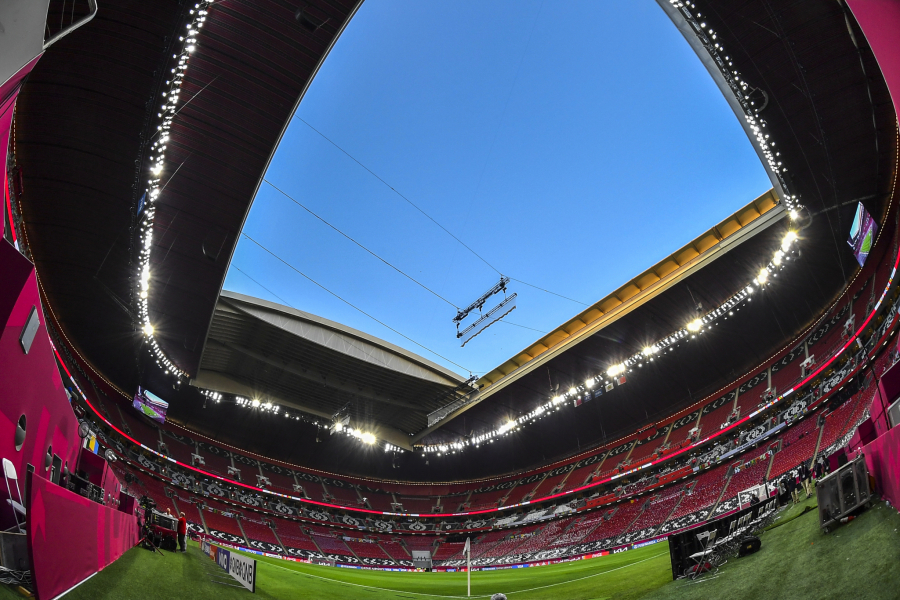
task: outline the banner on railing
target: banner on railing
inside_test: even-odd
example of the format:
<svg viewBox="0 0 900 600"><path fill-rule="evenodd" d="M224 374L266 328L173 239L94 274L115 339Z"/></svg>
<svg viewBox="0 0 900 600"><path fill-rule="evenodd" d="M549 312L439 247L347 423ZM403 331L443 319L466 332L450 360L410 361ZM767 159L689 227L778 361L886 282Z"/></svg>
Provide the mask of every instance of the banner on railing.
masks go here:
<svg viewBox="0 0 900 600"><path fill-rule="evenodd" d="M255 593L257 562L256 560L237 553L233 552L204 540L201 544L201 550L228 573L236 580L252 593Z"/></svg>

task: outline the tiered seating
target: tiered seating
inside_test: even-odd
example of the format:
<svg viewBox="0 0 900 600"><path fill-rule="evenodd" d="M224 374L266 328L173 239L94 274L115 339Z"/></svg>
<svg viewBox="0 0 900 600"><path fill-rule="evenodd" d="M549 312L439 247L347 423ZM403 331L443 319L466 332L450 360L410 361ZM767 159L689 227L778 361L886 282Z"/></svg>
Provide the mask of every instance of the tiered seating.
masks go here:
<svg viewBox="0 0 900 600"><path fill-rule="evenodd" d="M278 533L286 547L298 550L302 550L319 554L320 550L315 544L312 539L304 534L293 534L285 535Z"/></svg>
<svg viewBox="0 0 900 600"><path fill-rule="evenodd" d="M527 495L538 485L538 482L531 482L529 483L521 484L516 486L511 490L509 490L509 494L507 499L504 503L504 506L509 506L521 503L525 500Z"/></svg>
<svg viewBox="0 0 900 600"><path fill-rule="evenodd" d="M182 463L190 465L192 464L191 455L194 451L191 447L169 436L163 436L163 441L166 445L169 451L168 455ZM156 449L154 444L153 448Z"/></svg>
<svg viewBox="0 0 900 600"><path fill-rule="evenodd" d="M403 497L398 497L399 503L403 506L404 512L418 514L431 513L434 505L434 499L429 497L411 497L405 496Z"/></svg>
<svg viewBox="0 0 900 600"><path fill-rule="evenodd" d="M450 560L458 558L461 554L464 548L465 544L463 541L458 543L442 543L432 555L432 560Z"/></svg>
<svg viewBox="0 0 900 600"><path fill-rule="evenodd" d="M438 538L427 536L404 536L402 540L408 550L426 550L431 551L434 549L434 545Z"/></svg>
<svg viewBox="0 0 900 600"><path fill-rule="evenodd" d="M272 544L279 545L278 539L267 524L257 523L248 519L242 519L241 524L247 537L251 539L264 542L268 542Z"/></svg>
<svg viewBox="0 0 900 600"><path fill-rule="evenodd" d="M471 554L473 558L478 558L482 556L495 545L509 535L509 531L493 531L472 542L471 549Z"/></svg>
<svg viewBox="0 0 900 600"><path fill-rule="evenodd" d="M387 560L391 560L391 557L385 553L377 543L373 543L350 541L346 541L345 543L348 547L357 557L364 558L374 558Z"/></svg>
<svg viewBox="0 0 900 600"><path fill-rule="evenodd" d="M583 518L574 520L567 530L564 531L549 547L554 548L572 545L580 542L596 528L610 511L596 511Z"/></svg>
<svg viewBox="0 0 900 600"><path fill-rule="evenodd" d="M146 494L156 501L157 505L157 510L164 512L169 508L173 515L177 514L176 507L170 498L166 497L163 483L148 475L141 474L138 479L143 486Z"/></svg>
<svg viewBox="0 0 900 600"><path fill-rule="evenodd" d="M867 395L868 390L864 390L856 394L849 399L836 410L827 415L823 428L822 438L820 446L820 454L826 450L839 439L843 436L849 425L852 416L863 402L863 400Z"/></svg>
<svg viewBox="0 0 900 600"><path fill-rule="evenodd" d="M845 435L856 428L865 417L870 408L877 390L877 386L873 385L867 389L857 394L860 400L853 405L842 434Z"/></svg>
<svg viewBox="0 0 900 600"><path fill-rule="evenodd" d="M390 495L379 493L364 493L363 495L366 497L369 504L373 510L376 510L388 512L395 512L391 505L393 501L392 497Z"/></svg>
<svg viewBox="0 0 900 600"><path fill-rule="evenodd" d="M717 500L725 483L727 471L727 465L722 465L704 473L696 478L696 483L692 491L684 496L681 502L677 507L671 517L673 519L693 513L710 506Z"/></svg>
<svg viewBox="0 0 900 600"><path fill-rule="evenodd" d="M204 459L205 464L203 470L227 477L228 471L228 467L232 465L230 459L216 455L206 450L201 446L199 453ZM243 477L245 472L252 477L248 468L245 466L241 471ZM237 465L239 469L243 465Z"/></svg>
<svg viewBox="0 0 900 600"><path fill-rule="evenodd" d="M325 488L335 499L335 503L344 506L356 507L360 505L360 499L355 489L353 488L345 488L334 486L325 486ZM311 497L315 497L309 489L307 490Z"/></svg>
<svg viewBox="0 0 900 600"><path fill-rule="evenodd" d="M479 494L473 494L469 501L470 506L470 510L475 510L496 507L499 500L505 495L508 490L492 490L492 491Z"/></svg>
<svg viewBox="0 0 900 600"><path fill-rule="evenodd" d="M803 359L802 354L788 364L779 370L772 373L772 385L778 394L782 394L788 390L793 384L797 383L801 375L801 370L800 365Z"/></svg>
<svg viewBox="0 0 900 600"><path fill-rule="evenodd" d="M599 463L585 466L577 469L571 473L564 486L563 491L573 489L582 486L589 475L597 468Z"/></svg>
<svg viewBox="0 0 900 600"><path fill-rule="evenodd" d="M618 508L610 519L603 521L587 536L582 540L585 542L597 541L620 536L632 523L641 511L643 502L634 501L636 502L624 502L619 505Z"/></svg>
<svg viewBox="0 0 900 600"><path fill-rule="evenodd" d="M628 530L635 532L650 528L658 528L666 519L672 511L673 507L678 503L682 496L680 487L675 493L668 489L659 495L666 496L659 501L653 502L655 498L651 498L651 502L644 510Z"/></svg>
<svg viewBox="0 0 900 600"><path fill-rule="evenodd" d="M737 404L741 418L745 417L750 414L758 408L760 404L764 402L763 395L767 388L766 382L764 381L748 391L739 395ZM703 430L707 433L711 433L711 431Z"/></svg>
<svg viewBox="0 0 900 600"><path fill-rule="evenodd" d="M411 560L411 556L400 542L390 541L381 541L380 544L382 548L390 557L392 559L396 561L407 561ZM425 549L431 550L430 547Z"/></svg>
<svg viewBox="0 0 900 600"><path fill-rule="evenodd" d="M777 477L795 467L802 461L812 458L818 439L818 430L816 426L816 418L812 415L800 423L790 428L782 437L782 447L780 452L776 453L770 474L770 479Z"/></svg>
<svg viewBox="0 0 900 600"><path fill-rule="evenodd" d="M548 496L559 483L566 477L567 473L545 478L537 487L533 496L534 499Z"/></svg>
<svg viewBox="0 0 900 600"><path fill-rule="evenodd" d="M335 537L313 536L313 538L323 552L330 554L342 555L351 557L352 553L343 540Z"/></svg>
<svg viewBox="0 0 900 600"><path fill-rule="evenodd" d="M703 436L713 434L721 429L723 425L728 419L734 409L733 402L726 402L722 406L702 416L700 422Z"/></svg>
<svg viewBox="0 0 900 600"><path fill-rule="evenodd" d="M238 538L243 539L243 535L237 521L234 517L230 517L209 511L204 511L203 516L210 531L210 535L215 535L212 530L230 534Z"/></svg>
<svg viewBox="0 0 900 600"><path fill-rule="evenodd" d="M133 436L134 437L149 447L155 449L159 438L158 430L146 420L138 415L132 407L122 407L121 413ZM111 412L113 424L121 421L117 418L120 412L114 409Z"/></svg>
<svg viewBox="0 0 900 600"><path fill-rule="evenodd" d="M653 454L662 444L665 438L665 434L651 441L645 442L635 447L630 454L629 459L634 465L642 464L650 461Z"/></svg>
<svg viewBox="0 0 900 600"><path fill-rule="evenodd" d="M521 554L539 551L549 547L552 541L572 523L575 519L571 517L551 522L544 527L540 532L525 540L515 551Z"/></svg>
<svg viewBox="0 0 900 600"><path fill-rule="evenodd" d="M488 558L498 558L510 554L519 553L518 549L526 540L519 536L529 534L536 530L538 526L534 525L515 530L509 535L514 536L509 539L503 540L487 549L481 556Z"/></svg>
<svg viewBox="0 0 900 600"><path fill-rule="evenodd" d="M723 498L730 498L751 487L763 483L769 463L769 458L767 457L748 467L741 467L740 471L733 474L724 493Z"/></svg>
<svg viewBox="0 0 900 600"><path fill-rule="evenodd" d="M267 470L263 467L263 475L269 479L273 487L285 492L292 494L295 492L293 490L294 480L292 476L275 473Z"/></svg>

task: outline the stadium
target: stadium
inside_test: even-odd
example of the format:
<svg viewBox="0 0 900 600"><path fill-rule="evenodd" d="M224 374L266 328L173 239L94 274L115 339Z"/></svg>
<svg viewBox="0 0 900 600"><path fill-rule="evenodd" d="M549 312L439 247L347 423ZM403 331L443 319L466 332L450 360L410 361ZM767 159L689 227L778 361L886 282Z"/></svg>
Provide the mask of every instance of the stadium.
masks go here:
<svg viewBox="0 0 900 600"><path fill-rule="evenodd" d="M523 10L451 3L452 8L379 0L8 0L0 4L0 132L3 214L0 248L0 449L4 478L0 516L0 596L14 598L234 598L566 598L897 598L900 584L900 340L898 167L900 163L900 4L895 0L659 0L644 3L623 38L578 17L577 1ZM592 27L615 48L631 35L625 82L649 61L638 49L668 39L698 79L665 81L645 122L647 141L664 137L660 123L683 120L689 137L707 135L687 119L695 84L705 87L766 184L760 191L742 183L737 169L676 178L661 165L680 159L642 141L639 172L616 174L588 161L610 187L586 206L494 193L472 221L448 217L469 209L429 197L441 176L395 182L394 163L429 174L423 155L468 143L450 116L495 101L501 125L517 106L514 92L474 93L462 76L493 60L479 44L514 32L527 49L508 61L511 89L570 85L562 60L598 62L558 48L539 87L527 77L543 63L526 51L554 29L556 45ZM366 76L388 46L427 73L442 71L430 48L460 58L448 75L460 92L429 114L410 101L346 92L353 85L428 87L421 73L396 64ZM447 120L434 147L397 157L382 104L425 126L402 143ZM501 136L473 126L491 155L541 146L540 127L509 126L529 132L505 148ZM640 188L644 179L659 181L654 214L611 212L638 202L613 191ZM270 208L280 198L363 258L347 262L287 209ZM455 163L447 153L433 159L481 186L491 163ZM315 128L326 106L363 147ZM403 206L418 222L375 217L378 193ZM541 147L547 175L569 184L553 147ZM493 266L484 247L532 278L529 284ZM579 148L633 148L611 132ZM531 211L542 235L509 241ZM596 82L641 107L623 82ZM665 251L661 260L636 248L645 237ZM320 167L327 150L347 163L339 169ZM366 278L387 271L409 288ZM562 278L609 282L564 289ZM302 283L331 300L287 291ZM687 156L692 143L683 132L675 141ZM571 299L569 289L595 294L586 302ZM291 187L275 187L275 174L290 175ZM725 129L710 115L712 136Z"/></svg>

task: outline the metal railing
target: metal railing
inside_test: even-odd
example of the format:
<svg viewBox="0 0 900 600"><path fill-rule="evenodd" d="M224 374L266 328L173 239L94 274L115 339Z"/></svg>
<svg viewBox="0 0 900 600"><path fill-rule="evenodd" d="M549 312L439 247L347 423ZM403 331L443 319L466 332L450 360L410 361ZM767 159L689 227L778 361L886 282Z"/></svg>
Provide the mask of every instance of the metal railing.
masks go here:
<svg viewBox="0 0 900 600"><path fill-rule="evenodd" d="M45 50L64 37L93 19L99 9L96 0L50 0L45 25L43 46Z"/></svg>

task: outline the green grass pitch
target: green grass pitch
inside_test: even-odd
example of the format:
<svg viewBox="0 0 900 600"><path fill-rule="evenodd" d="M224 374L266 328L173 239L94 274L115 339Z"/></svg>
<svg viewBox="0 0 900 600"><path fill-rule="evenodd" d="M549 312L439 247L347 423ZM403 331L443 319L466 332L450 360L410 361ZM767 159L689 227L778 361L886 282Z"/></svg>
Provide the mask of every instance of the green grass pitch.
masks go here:
<svg viewBox="0 0 900 600"><path fill-rule="evenodd" d="M881 502L855 520L826 535L818 531L816 510L802 513L803 505L785 511L779 522L785 523L763 534L761 552L748 557L731 559L716 575L707 576L699 582L672 581L666 542L602 558L538 567L472 573L472 597L483 599L498 591L507 594L511 600L556 599L564 600L699 599L741 598L747 600L781 598L796 599L897 599L900 595L900 514ZM257 598L304 599L417 600L466 597L466 573L404 573L335 568L258 557ZM192 543L187 554L157 554L136 548L65 596L65 600L170 600L252 598L246 589L226 585L233 581ZM0 585L0 599L18 597L11 589ZM814 497L804 505L815 507Z"/></svg>

